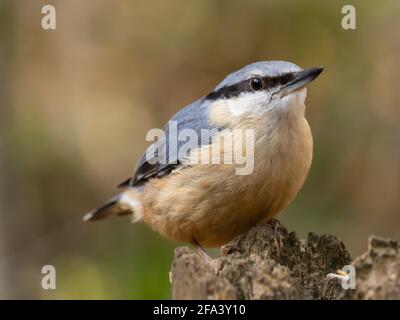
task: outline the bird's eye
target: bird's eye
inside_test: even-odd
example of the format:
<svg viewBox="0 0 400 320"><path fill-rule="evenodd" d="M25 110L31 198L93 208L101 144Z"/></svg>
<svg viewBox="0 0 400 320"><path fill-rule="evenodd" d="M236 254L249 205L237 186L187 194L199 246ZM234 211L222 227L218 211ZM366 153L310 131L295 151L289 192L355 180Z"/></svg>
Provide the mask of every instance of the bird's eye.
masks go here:
<svg viewBox="0 0 400 320"><path fill-rule="evenodd" d="M253 77L255 78L251 78L250 82L251 88L255 91L256 91L260 90L264 88L264 83L262 79L257 77Z"/></svg>

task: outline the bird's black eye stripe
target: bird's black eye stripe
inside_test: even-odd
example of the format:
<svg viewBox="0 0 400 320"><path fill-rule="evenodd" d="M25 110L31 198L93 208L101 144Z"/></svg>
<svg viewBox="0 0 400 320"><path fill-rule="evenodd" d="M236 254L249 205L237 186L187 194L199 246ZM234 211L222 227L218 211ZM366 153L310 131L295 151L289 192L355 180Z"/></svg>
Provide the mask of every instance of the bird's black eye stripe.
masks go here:
<svg viewBox="0 0 400 320"><path fill-rule="evenodd" d="M230 98L239 96L242 92L251 92L263 90L268 90L279 85L286 84L294 78L294 73L287 73L282 75L274 77L254 77L245 80L233 85L223 87L215 91L210 92L204 99L211 100L217 100L221 98L229 99Z"/></svg>

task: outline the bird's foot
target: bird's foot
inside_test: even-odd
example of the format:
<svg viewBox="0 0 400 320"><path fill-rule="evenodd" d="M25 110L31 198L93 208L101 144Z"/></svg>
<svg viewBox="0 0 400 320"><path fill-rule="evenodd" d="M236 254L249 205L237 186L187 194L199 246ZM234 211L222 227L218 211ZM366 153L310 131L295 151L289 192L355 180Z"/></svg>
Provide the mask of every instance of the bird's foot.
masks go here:
<svg viewBox="0 0 400 320"><path fill-rule="evenodd" d="M212 257L208 255L207 251L195 240L194 241L193 239L192 244L194 247L196 252L205 263L208 266L217 274L220 268L220 265L218 260L217 259L213 259Z"/></svg>

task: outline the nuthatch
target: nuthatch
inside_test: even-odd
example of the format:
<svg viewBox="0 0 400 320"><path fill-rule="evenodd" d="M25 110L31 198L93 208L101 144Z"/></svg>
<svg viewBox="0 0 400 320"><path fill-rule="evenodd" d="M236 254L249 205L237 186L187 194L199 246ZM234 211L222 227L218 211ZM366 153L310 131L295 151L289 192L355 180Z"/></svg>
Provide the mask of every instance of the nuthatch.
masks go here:
<svg viewBox="0 0 400 320"><path fill-rule="evenodd" d="M84 220L97 220L108 216L131 214L134 221L142 221L165 237L194 244L201 254L205 254L203 246L219 246L225 244L238 235L244 233L256 224L271 219L288 206L302 186L309 171L312 159L313 140L310 128L305 118L306 85L317 77L323 71L321 67L303 70L293 63L282 61L265 61L251 64L229 75L210 93L182 109L172 117L171 121L177 123L177 134L186 129L193 129L200 137L202 129L213 130L217 136L235 129L254 131L254 140L250 148L254 158L254 167L251 174L236 174L234 163L195 163L190 160L208 152L213 140L200 141L196 148L189 149L186 161L170 156L166 164L152 160L145 153L139 161L132 177L123 182L118 186L125 189L100 208L85 215ZM166 134L164 138L157 141L150 147L167 147L170 143L170 135ZM244 141L233 141L234 146L242 145ZM226 143L221 152L231 148ZM178 151L184 145L178 142Z"/></svg>

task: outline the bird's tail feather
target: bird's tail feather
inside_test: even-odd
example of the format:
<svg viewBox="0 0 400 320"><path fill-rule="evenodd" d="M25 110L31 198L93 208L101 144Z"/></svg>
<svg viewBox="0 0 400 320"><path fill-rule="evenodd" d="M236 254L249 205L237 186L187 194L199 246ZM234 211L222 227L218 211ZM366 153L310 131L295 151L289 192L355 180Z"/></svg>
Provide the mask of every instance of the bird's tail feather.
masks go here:
<svg viewBox="0 0 400 320"><path fill-rule="evenodd" d="M141 192L134 188L130 188L115 196L108 201L100 207L86 214L83 218L84 221L94 221L99 220L105 218L109 216L121 216L125 215L132 214L132 222L136 222L142 219L143 212L141 198Z"/></svg>

